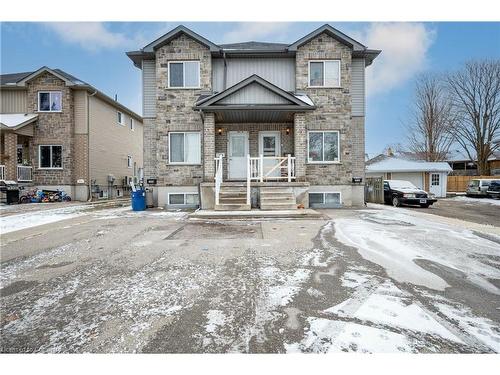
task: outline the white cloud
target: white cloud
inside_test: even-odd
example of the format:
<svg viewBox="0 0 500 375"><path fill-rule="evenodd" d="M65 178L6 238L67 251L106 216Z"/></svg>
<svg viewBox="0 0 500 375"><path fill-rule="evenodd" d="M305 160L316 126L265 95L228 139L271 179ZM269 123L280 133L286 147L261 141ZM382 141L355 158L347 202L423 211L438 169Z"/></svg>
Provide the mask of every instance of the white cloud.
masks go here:
<svg viewBox="0 0 500 375"><path fill-rule="evenodd" d="M243 23L239 23L235 29L224 34L222 39L226 43L252 41L270 41L287 40L287 32L291 24L284 22L247 22Z"/></svg>
<svg viewBox="0 0 500 375"><path fill-rule="evenodd" d="M426 68L428 51L435 38L435 31L427 27L421 23L372 23L366 28L359 32L351 34L362 43L370 48L383 50L381 54L367 70L367 93L370 95L386 92L403 84L413 77L418 73Z"/></svg>
<svg viewBox="0 0 500 375"><path fill-rule="evenodd" d="M76 44L83 48L91 51L95 51L104 48L121 48L133 45L139 46L137 38L129 38L122 33L110 31L102 22L52 22L50 23L45 23L45 26L54 32L64 41L68 43Z"/></svg>

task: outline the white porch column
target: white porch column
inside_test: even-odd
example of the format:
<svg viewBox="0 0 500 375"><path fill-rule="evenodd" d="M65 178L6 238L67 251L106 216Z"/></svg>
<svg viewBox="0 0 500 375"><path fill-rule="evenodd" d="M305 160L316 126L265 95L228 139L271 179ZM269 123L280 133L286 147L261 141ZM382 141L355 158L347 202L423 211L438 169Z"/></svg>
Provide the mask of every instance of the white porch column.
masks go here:
<svg viewBox="0 0 500 375"><path fill-rule="evenodd" d="M203 126L203 159L204 181L207 182L214 182L215 172L215 117L214 113L206 113L204 117Z"/></svg>
<svg viewBox="0 0 500 375"><path fill-rule="evenodd" d="M294 143L295 163L296 181L305 181L305 166L307 155L307 136L305 124L305 113L294 113Z"/></svg>

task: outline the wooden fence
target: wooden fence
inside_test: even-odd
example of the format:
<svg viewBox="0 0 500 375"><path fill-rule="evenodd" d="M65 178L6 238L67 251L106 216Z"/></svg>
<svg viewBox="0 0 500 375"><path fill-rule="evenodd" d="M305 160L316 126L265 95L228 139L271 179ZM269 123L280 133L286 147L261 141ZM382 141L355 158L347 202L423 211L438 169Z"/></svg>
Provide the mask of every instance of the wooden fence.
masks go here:
<svg viewBox="0 0 500 375"><path fill-rule="evenodd" d="M470 180L475 179L500 179L500 176L447 176L447 192L465 192L468 184Z"/></svg>
<svg viewBox="0 0 500 375"><path fill-rule="evenodd" d="M365 202L378 203L384 204L384 198L383 181L382 177L367 177L365 184Z"/></svg>

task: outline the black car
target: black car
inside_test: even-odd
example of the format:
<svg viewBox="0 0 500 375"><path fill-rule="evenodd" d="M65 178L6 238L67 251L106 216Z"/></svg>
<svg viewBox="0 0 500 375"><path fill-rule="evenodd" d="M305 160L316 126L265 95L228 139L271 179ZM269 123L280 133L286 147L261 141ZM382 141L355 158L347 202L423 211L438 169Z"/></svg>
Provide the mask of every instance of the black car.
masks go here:
<svg viewBox="0 0 500 375"><path fill-rule="evenodd" d="M488 195L493 198L500 198L500 180L493 180L489 185L487 192Z"/></svg>
<svg viewBox="0 0 500 375"><path fill-rule="evenodd" d="M428 193L418 188L409 181L399 180L384 180L384 202L387 204L391 204L396 207L398 207L403 204L408 205L419 205L420 207L427 208L438 200L433 197L429 197Z"/></svg>

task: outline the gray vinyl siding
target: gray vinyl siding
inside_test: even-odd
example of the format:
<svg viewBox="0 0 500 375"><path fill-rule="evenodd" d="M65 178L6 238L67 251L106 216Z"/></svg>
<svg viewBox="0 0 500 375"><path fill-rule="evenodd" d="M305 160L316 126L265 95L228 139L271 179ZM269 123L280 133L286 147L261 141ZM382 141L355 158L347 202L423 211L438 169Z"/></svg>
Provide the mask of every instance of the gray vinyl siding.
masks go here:
<svg viewBox="0 0 500 375"><path fill-rule="evenodd" d="M365 63L364 59L352 59L352 87L351 91L352 95L352 116L365 116Z"/></svg>
<svg viewBox="0 0 500 375"><path fill-rule="evenodd" d="M0 113L27 113L27 94L26 90L10 90L2 89L0 92Z"/></svg>
<svg viewBox="0 0 500 375"><path fill-rule="evenodd" d="M143 117L147 118L156 116L156 75L155 73L156 65L154 60L144 60L142 64L142 71L143 77L142 81L143 87Z"/></svg>
<svg viewBox="0 0 500 375"><path fill-rule="evenodd" d="M226 58L227 68L227 79L226 88L230 87L248 77L255 74L270 82L286 91L295 91L295 58L266 58L254 57L252 58ZM213 90L219 92L224 90L224 66L223 59L218 58L212 60L212 68Z"/></svg>
<svg viewBox="0 0 500 375"><path fill-rule="evenodd" d="M254 83L249 85L221 100L215 104L225 104L223 105L232 104L290 104L290 102L280 96L275 94L257 83Z"/></svg>

